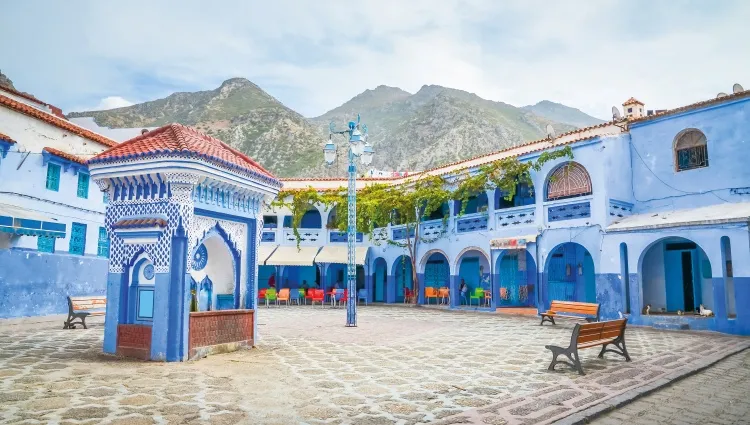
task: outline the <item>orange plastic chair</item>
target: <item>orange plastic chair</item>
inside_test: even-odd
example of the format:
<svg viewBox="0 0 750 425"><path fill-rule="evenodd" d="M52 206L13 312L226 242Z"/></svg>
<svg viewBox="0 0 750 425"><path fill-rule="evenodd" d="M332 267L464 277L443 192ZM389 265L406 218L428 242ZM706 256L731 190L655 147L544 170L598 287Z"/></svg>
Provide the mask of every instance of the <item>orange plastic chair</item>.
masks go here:
<svg viewBox="0 0 750 425"><path fill-rule="evenodd" d="M440 299L440 304L448 304L450 301L450 292L449 288L445 287L440 287L438 290L438 295Z"/></svg>
<svg viewBox="0 0 750 425"><path fill-rule="evenodd" d="M277 297L278 302L280 302L285 301L288 307L289 304L290 298L290 289L288 288L284 288L279 290Z"/></svg>
<svg viewBox="0 0 750 425"><path fill-rule="evenodd" d="M485 290L484 293L485 306L490 306L491 304L492 296L492 292L488 290Z"/></svg>
<svg viewBox="0 0 750 425"><path fill-rule="evenodd" d="M433 287L426 287L425 290L425 300L429 306L430 298L432 298L436 299L436 303L437 303L438 295L438 289Z"/></svg>

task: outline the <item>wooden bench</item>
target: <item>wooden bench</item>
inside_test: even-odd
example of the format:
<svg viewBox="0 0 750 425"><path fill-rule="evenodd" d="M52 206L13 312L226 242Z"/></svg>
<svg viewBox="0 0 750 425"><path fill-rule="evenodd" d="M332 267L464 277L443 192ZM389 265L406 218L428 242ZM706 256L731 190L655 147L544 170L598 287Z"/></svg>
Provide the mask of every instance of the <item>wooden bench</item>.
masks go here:
<svg viewBox="0 0 750 425"><path fill-rule="evenodd" d="M75 329L76 325L79 324L83 325L84 329L87 329L85 322L86 317L91 316L101 316L105 314L106 302L106 296L72 297L68 296L67 299L69 310L67 319L64 323L64 329ZM76 318L80 321L75 322Z"/></svg>
<svg viewBox="0 0 750 425"><path fill-rule="evenodd" d="M581 324L576 324L571 337L570 345L566 348L550 345L544 346L553 353L553 359L547 370L553 371L557 363L563 363L568 365L577 370L580 375L584 375L577 349L588 348L601 345L602 347L598 357L602 359L605 352L611 352L624 356L627 362L631 360L626 348L624 337L627 319L616 320L593 323ZM558 355L563 355L570 359L570 363L563 360L557 361ZM606 348L609 345L614 345L618 350Z"/></svg>
<svg viewBox="0 0 750 425"><path fill-rule="evenodd" d="M554 318L557 317L565 317L583 319L589 322L597 322L599 319L599 304L595 303L576 302L564 301L552 301L550 308L547 312L540 313L541 319L540 326L546 321L556 324Z"/></svg>

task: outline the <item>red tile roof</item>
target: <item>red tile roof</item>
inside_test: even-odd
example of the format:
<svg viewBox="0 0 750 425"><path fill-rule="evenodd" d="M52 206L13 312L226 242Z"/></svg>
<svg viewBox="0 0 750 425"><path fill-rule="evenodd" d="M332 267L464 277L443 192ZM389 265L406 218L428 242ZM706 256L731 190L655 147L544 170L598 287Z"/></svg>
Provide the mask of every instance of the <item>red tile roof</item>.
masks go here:
<svg viewBox="0 0 750 425"><path fill-rule="evenodd" d="M45 147L43 150L61 158L84 165L86 165L86 159L64 152L54 148L49 147Z"/></svg>
<svg viewBox="0 0 750 425"><path fill-rule="evenodd" d="M161 218L147 217L141 218L124 218L120 220L113 224L112 228L132 228L155 227L167 227L167 221Z"/></svg>
<svg viewBox="0 0 750 425"><path fill-rule="evenodd" d="M645 105L644 103L632 97L631 97L622 104L624 106L631 104L636 104Z"/></svg>
<svg viewBox="0 0 750 425"><path fill-rule="evenodd" d="M37 103L47 106L51 109L53 114L63 119L67 119L64 115L62 110L55 106L48 103L44 102L32 95L28 93L19 91L9 87L5 86L0 86L0 90L3 90L15 95Z"/></svg>
<svg viewBox="0 0 750 425"><path fill-rule="evenodd" d="M0 140L2 140L11 143L15 143L17 142L8 136L2 133L0 133Z"/></svg>
<svg viewBox="0 0 750 425"><path fill-rule="evenodd" d="M96 163L128 158L148 157L163 154L198 156L231 168L239 168L278 181L275 176L249 157L219 140L204 134L192 128L179 124L169 124L122 143L97 155L88 162Z"/></svg>
<svg viewBox="0 0 750 425"><path fill-rule="evenodd" d="M115 146L119 143L115 141L86 129L73 124L66 120L49 113L41 111L33 107L4 96L0 93L0 105L5 106L18 112L45 122L49 124L70 132L77 135L109 147Z"/></svg>
<svg viewBox="0 0 750 425"><path fill-rule="evenodd" d="M656 114L644 116L639 118L628 120L632 123L646 121L653 119L675 114L686 111L724 102L750 97L750 90L746 90L741 92L730 94L726 96L711 99L664 111Z"/></svg>

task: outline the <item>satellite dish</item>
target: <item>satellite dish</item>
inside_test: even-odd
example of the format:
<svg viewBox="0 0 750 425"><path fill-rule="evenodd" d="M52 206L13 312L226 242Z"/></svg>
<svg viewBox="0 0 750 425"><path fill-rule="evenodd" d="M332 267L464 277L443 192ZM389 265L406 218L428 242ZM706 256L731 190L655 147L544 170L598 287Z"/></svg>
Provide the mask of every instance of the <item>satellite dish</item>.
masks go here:
<svg viewBox="0 0 750 425"><path fill-rule="evenodd" d="M612 116L614 121L621 119L621 114L619 110L616 106L613 106L612 109Z"/></svg>
<svg viewBox="0 0 750 425"><path fill-rule="evenodd" d="M547 124L546 129L547 135L549 139L552 139L556 138L556 134L554 129L552 125L551 124Z"/></svg>
<svg viewBox="0 0 750 425"><path fill-rule="evenodd" d="M735 83L733 86L733 93L736 94L740 93L744 91L744 88L739 83Z"/></svg>
<svg viewBox="0 0 750 425"><path fill-rule="evenodd" d="M718 93L716 97L717 99L720 98L727 97L728 95L727 93L721 92L719 93Z"/></svg>

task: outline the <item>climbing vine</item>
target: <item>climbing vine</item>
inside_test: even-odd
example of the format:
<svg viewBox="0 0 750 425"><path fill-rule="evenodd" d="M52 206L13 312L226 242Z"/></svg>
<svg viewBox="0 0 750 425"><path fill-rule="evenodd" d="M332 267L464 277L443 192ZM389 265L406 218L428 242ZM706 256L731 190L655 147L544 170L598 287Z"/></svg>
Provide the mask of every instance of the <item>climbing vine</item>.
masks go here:
<svg viewBox="0 0 750 425"><path fill-rule="evenodd" d="M389 235L385 239L387 244L400 247L407 251L412 263L412 278L415 294L417 287L416 251L420 242L431 243L446 235L448 214L442 206L453 200L461 201L461 208L456 215L463 215L471 198L493 188L502 191L506 200L512 200L520 183L532 186L531 171L540 171L545 163L560 158L573 158L572 148L566 148L544 152L533 161L522 162L515 158L505 158L483 165L472 171L466 171L449 179L439 176L421 176L398 185L374 184L368 185L357 191L356 212L356 230L371 236L375 229L390 224L404 226L405 238L393 241ZM271 206L289 208L292 213L292 226L299 247L301 237L298 231L303 215L314 205L323 205L327 210L336 206L337 212L331 219L334 228L346 232L348 225L348 199L345 187L321 192L309 187L303 190L281 191ZM436 215L442 215L444 231L431 238L422 238L419 225L425 218Z"/></svg>

